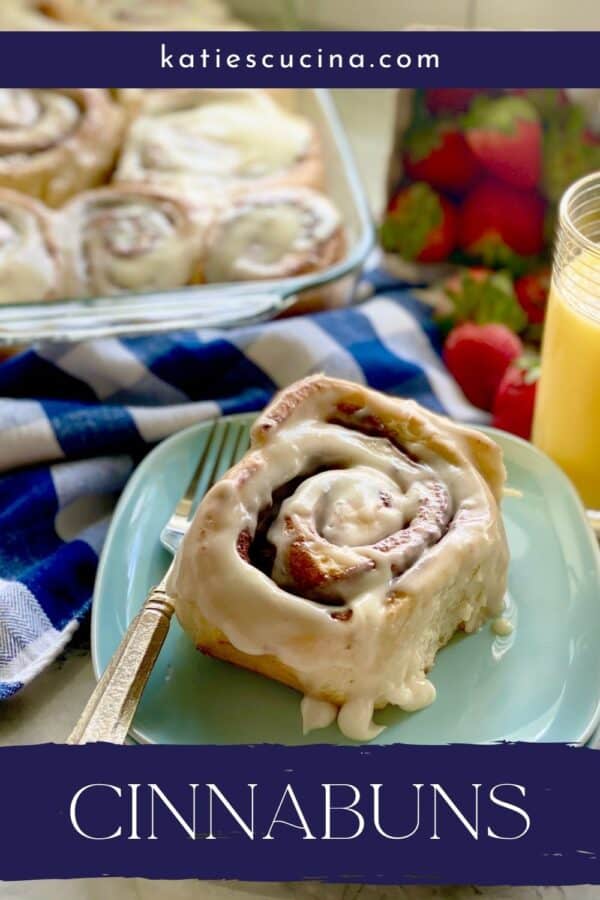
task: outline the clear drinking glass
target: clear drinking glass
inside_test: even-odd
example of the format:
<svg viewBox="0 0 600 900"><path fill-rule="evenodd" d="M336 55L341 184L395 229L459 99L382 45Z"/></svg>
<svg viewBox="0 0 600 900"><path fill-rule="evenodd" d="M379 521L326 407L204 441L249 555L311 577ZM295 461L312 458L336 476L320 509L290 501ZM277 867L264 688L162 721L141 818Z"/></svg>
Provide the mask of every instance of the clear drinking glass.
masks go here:
<svg viewBox="0 0 600 900"><path fill-rule="evenodd" d="M600 171L574 182L561 199L558 228L554 252L552 280L543 340L541 376L538 388L533 431L533 442L556 461L571 478L588 510L594 529L600 528Z"/></svg>

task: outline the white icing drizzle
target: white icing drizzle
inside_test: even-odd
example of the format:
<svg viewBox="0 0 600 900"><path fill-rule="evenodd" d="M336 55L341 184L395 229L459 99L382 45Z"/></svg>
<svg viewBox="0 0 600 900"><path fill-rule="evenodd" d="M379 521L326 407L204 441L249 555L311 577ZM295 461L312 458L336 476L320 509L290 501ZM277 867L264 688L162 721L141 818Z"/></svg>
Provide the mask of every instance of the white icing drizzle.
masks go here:
<svg viewBox="0 0 600 900"><path fill-rule="evenodd" d="M208 246L204 267L206 280L212 282L263 279L285 277L296 272L318 267L320 245L328 240L340 227L340 215L327 197L307 188L290 188L248 196L231 207L217 222Z"/></svg>
<svg viewBox="0 0 600 900"><path fill-rule="evenodd" d="M252 450L203 500L178 553L168 589L176 600L179 621L198 644L219 655L219 643L206 631L206 623L219 630L236 650L248 656L244 664L278 677L268 659L274 658L294 675L304 694L305 727L316 727L319 720L329 723L332 703L341 708L336 721L345 735L355 740L371 740L382 728L372 722L373 710L392 703L406 710L416 710L434 701L435 689L426 676L438 650L461 625L468 633L502 611L509 553L498 508L504 476L500 450L488 438L421 409L415 402L388 397L348 383L318 376L290 387L260 418L253 429ZM239 549L240 534L256 542L257 522L281 485L292 485L279 508L273 507L266 534L266 544L274 547L275 556L265 572ZM373 420L396 427L402 453L385 437L365 434ZM348 422L332 421L350 400L355 404Z"/></svg>
<svg viewBox="0 0 600 900"><path fill-rule="evenodd" d="M346 702L340 708L337 719L339 728L346 737L356 741L368 741L374 739L383 731L385 726L376 725L372 720L374 704L370 698L360 696Z"/></svg>
<svg viewBox="0 0 600 900"><path fill-rule="evenodd" d="M307 734L311 731L317 729L325 728L335 722L338 714L338 708L335 704L305 695L301 702L301 713L303 725L303 733Z"/></svg>
<svg viewBox="0 0 600 900"><path fill-rule="evenodd" d="M257 91L207 91L178 92L170 98L159 96L151 99L140 116L133 123L118 166L117 176L120 181L150 180L188 189L218 190L235 182L247 186L250 181L285 171L304 155L313 136L312 127L306 120L285 111L265 94Z"/></svg>

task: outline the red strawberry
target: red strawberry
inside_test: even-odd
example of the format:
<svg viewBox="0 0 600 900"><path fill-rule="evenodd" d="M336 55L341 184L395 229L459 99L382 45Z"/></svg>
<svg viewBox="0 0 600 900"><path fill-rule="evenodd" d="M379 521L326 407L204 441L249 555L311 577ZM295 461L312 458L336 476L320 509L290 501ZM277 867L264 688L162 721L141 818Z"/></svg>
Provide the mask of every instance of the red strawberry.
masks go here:
<svg viewBox="0 0 600 900"><path fill-rule="evenodd" d="M496 427L528 439L531 433L539 368L537 360L520 359L508 367L500 383L494 400L492 424Z"/></svg>
<svg viewBox="0 0 600 900"><path fill-rule="evenodd" d="M490 410L498 387L507 368L512 361L522 354L523 348L521 341L510 329L503 325L494 323L482 325L467 322L455 327L449 334L444 346L443 354L444 362L469 401L480 408Z"/></svg>
<svg viewBox="0 0 600 900"><path fill-rule="evenodd" d="M381 243L385 250L401 254L404 258L421 262L435 262L445 260L455 246L457 218L454 208L450 202L436 192L427 184L419 182L398 191L388 204L388 211L380 229Z"/></svg>
<svg viewBox="0 0 600 900"><path fill-rule="evenodd" d="M534 256L542 252L544 239L544 203L538 195L531 191L522 191L508 185L489 179L475 186L462 204L459 227L459 245L468 255L481 260L487 265L505 265L512 268L520 262L514 256Z"/></svg>
<svg viewBox="0 0 600 900"><path fill-rule="evenodd" d="M416 181L424 181L436 188L453 192L461 192L467 189L474 180L479 170L479 166L463 135L451 123L431 123L412 130L407 137L404 156L404 163L407 176Z"/></svg>
<svg viewBox="0 0 600 900"><path fill-rule="evenodd" d="M494 99L484 97L476 98L463 120L467 142L481 163L490 173L512 185L525 189L536 187L540 181L542 150L542 131L538 112L532 103L523 97L513 96L504 96Z"/></svg>
<svg viewBox="0 0 600 900"><path fill-rule="evenodd" d="M523 275L515 281L515 291L520 305L526 314L530 324L539 324L544 321L547 298L550 286L551 273L549 268L545 268Z"/></svg>
<svg viewBox="0 0 600 900"><path fill-rule="evenodd" d="M467 110L471 101L475 95L480 92L476 89L454 88L447 89L442 88L440 89L429 89L425 91L425 102L428 109L432 114L463 112Z"/></svg>

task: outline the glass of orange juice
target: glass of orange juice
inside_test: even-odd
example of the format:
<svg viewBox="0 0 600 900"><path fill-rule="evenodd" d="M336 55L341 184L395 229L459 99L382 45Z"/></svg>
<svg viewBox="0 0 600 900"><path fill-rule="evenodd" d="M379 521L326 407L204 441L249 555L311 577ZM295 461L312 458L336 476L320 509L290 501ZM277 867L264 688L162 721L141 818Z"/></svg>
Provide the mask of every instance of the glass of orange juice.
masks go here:
<svg viewBox="0 0 600 900"><path fill-rule="evenodd" d="M597 530L600 526L600 172L596 172L574 183L563 196L559 208L559 221L554 254L552 280L544 332L541 373L537 394L533 431L533 442L556 461L572 480L589 512L592 523Z"/></svg>

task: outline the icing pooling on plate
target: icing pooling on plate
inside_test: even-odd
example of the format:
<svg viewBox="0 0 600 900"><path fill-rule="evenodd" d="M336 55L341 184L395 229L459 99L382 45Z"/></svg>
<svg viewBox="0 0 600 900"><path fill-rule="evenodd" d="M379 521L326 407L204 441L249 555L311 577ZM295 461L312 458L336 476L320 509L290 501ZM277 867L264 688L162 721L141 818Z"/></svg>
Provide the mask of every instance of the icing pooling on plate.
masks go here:
<svg viewBox="0 0 600 900"><path fill-rule="evenodd" d="M445 644L459 625L471 631L502 610L508 552L497 504L505 477L499 451L490 440L423 410L413 402L390 398L348 383L315 376L286 390L254 425L251 451L203 500L180 549L168 587L175 599L181 623L200 647L211 653L293 684L309 698L303 705L306 729L327 720L331 710L320 701L339 707L338 724L347 737L367 741L376 734L372 710L391 703L412 711L433 701L436 691L426 676L439 646ZM381 501L386 512L378 523L373 522Z"/></svg>

